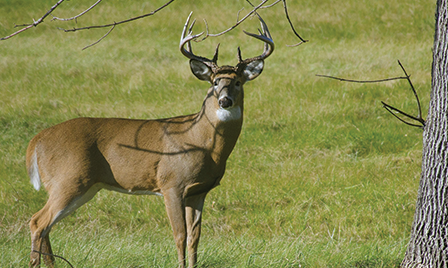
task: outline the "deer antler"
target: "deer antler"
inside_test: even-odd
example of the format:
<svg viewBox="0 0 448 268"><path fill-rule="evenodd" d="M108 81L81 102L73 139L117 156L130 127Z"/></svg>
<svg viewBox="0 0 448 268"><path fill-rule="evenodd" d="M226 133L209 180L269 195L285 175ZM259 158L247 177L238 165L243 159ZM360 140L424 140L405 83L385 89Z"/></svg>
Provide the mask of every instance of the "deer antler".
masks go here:
<svg viewBox="0 0 448 268"><path fill-rule="evenodd" d="M259 30L260 35L255 34L244 31L243 32L248 35L255 38L265 42L264 50L262 54L256 57L251 58L243 60L242 60L240 48L238 46L238 56L239 64L244 63L246 64L253 61L258 60L263 60L270 56L274 50L274 43L272 39L271 35L267 26L263 19L258 15L260 22L262 30L263 31Z"/></svg>
<svg viewBox="0 0 448 268"><path fill-rule="evenodd" d="M191 41L201 36L204 32L194 35L192 33L192 29L195 23L195 19L191 24L188 30L188 35L187 32L187 28L189 24L192 13L191 11L188 17L184 26L181 37L179 48L183 55L192 60L196 60L202 62L208 66L214 71L219 68L217 64L219 44L217 45L214 56L212 60L204 57L195 55L192 51L191 45ZM264 49L263 53L261 55L243 60L241 56L241 51L238 46L238 65L244 65L257 60L263 60L270 56L274 50L274 43L268 28L266 24L262 18L258 16L261 26L261 30L259 30L259 35L251 33L244 31L244 33L250 36L265 42Z"/></svg>
<svg viewBox="0 0 448 268"><path fill-rule="evenodd" d="M192 35L192 29L195 23L195 19L192 23L188 30L188 35L186 35L186 31L189 23L190 22L190 18L193 12L191 12L188 17L184 26L181 37L179 48L182 54L191 60L196 60L202 62L208 66L213 70L216 70L218 67L217 62L218 58L218 54L219 44L217 45L213 59L211 60L207 58L193 54L190 42L203 34L204 32L199 33L201 34ZM185 49L184 45L187 45L187 49Z"/></svg>

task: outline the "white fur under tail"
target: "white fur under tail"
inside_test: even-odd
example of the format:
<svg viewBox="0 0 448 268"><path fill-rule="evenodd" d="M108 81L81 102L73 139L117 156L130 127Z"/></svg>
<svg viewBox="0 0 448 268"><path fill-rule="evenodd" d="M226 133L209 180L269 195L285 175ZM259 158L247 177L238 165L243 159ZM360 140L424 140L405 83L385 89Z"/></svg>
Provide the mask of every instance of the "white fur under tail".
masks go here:
<svg viewBox="0 0 448 268"><path fill-rule="evenodd" d="M28 170L31 184L33 185L36 190L39 190L41 185L40 175L39 172L38 168L36 152L34 152L32 156L31 163L31 165Z"/></svg>

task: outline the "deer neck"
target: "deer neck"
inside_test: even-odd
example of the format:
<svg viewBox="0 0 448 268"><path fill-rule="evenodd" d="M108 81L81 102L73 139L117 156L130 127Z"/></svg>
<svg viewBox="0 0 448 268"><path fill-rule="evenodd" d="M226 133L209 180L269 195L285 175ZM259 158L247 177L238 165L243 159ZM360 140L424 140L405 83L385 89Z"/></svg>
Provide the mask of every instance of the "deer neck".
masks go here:
<svg viewBox="0 0 448 268"><path fill-rule="evenodd" d="M201 135L206 142L203 146L210 151L212 157L215 161L217 163L224 161L225 162L233 149L241 132L243 120L243 113L244 109L242 100L229 109L220 108L217 97L213 93L213 89L210 89L205 99L201 110L197 115L193 128L194 135Z"/></svg>

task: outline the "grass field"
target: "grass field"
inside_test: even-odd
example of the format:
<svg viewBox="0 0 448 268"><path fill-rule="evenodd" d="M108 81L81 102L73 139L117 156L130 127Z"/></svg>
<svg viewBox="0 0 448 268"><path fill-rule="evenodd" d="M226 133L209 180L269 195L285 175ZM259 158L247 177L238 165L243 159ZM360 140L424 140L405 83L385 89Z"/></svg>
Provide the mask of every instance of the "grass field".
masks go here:
<svg viewBox="0 0 448 268"><path fill-rule="evenodd" d="M284 16L281 4L260 13L268 24L276 45L275 53L267 60L263 75L245 86L245 120L241 136L228 162L227 171L219 187L210 192L206 201L198 267L397 267L404 256L412 222L421 167L421 130L405 126L396 120L381 107L381 100L413 114L417 113L415 100L406 81L396 81L378 84L355 84L320 78L315 74L322 74L363 80L402 76L397 60L404 64L419 94L425 115L429 104L435 4L434 0L394 1L347 0L343 1L322 0L318 1L288 1L290 16L299 33L310 42L295 48L285 46L297 42ZM106 33L107 29L68 33L60 32L57 27L72 28L75 22L52 22L50 17L43 24L6 41L0 41L0 191L0 267L26 267L29 259L30 241L28 224L30 217L44 205L47 197L45 191L35 192L25 172L25 151L30 138L47 127L78 116L141 118L159 118L198 112L209 84L197 80L190 72L187 59L178 52L178 42L183 25L190 10L198 21L195 33L205 29L202 19L206 19L212 32L221 31L235 22L238 11L244 6L243 14L251 8L245 1L177 1L157 15L118 27L98 45L82 51L83 47L94 42ZM130 196L102 190L93 200L56 225L51 234L54 253L66 258L76 267L176 267L177 260L174 243L162 199L154 196ZM242 34L242 29L255 33L258 23L254 18L223 37L209 39L193 46L197 53L211 58L216 44L221 43L220 64L236 64L236 48L240 45L245 58L261 54L262 44ZM77 26L112 22L149 12L165 1L106 1L77 22ZM14 32L13 25L29 22L45 13L56 1L7 0L0 3L0 36ZM76 15L95 1L67 1L53 14L60 17ZM62 261L57 259L57 267L69 267Z"/></svg>

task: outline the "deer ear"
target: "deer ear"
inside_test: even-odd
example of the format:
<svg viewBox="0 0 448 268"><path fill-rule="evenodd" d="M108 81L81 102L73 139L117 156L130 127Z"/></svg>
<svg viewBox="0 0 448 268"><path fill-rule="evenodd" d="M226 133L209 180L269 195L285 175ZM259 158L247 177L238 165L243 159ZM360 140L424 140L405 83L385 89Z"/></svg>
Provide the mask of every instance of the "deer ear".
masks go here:
<svg viewBox="0 0 448 268"><path fill-rule="evenodd" d="M243 72L246 79L248 81L252 80L259 76L263 70L264 66L264 61L262 60L256 60L247 64Z"/></svg>
<svg viewBox="0 0 448 268"><path fill-rule="evenodd" d="M211 68L207 65L200 61L198 61L193 59L191 60L190 61L190 67L192 72L198 79L206 81L210 81L210 79L212 72Z"/></svg>

